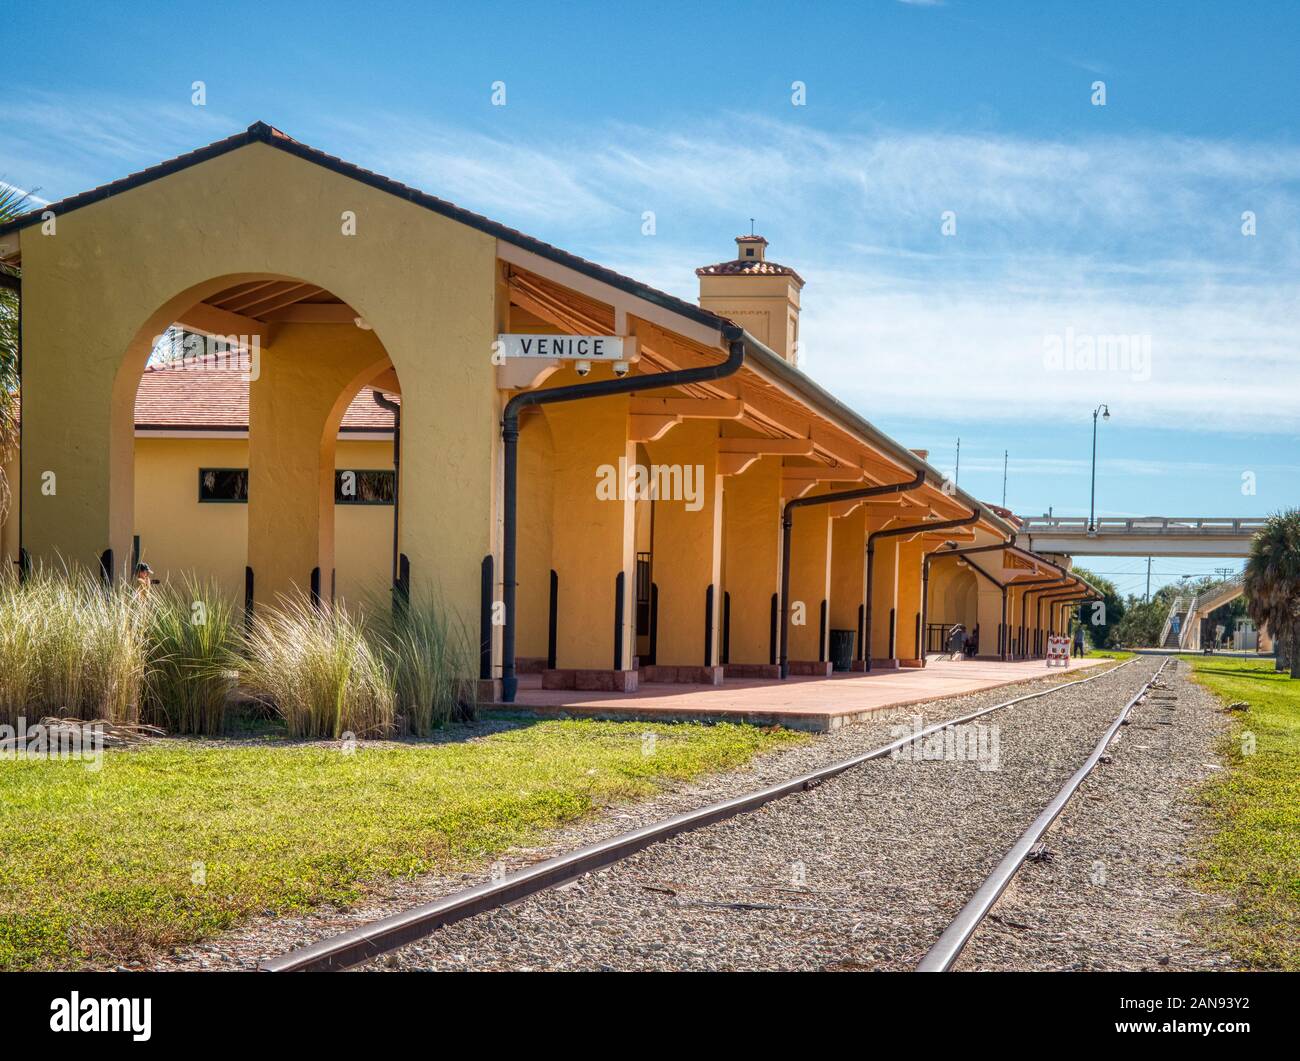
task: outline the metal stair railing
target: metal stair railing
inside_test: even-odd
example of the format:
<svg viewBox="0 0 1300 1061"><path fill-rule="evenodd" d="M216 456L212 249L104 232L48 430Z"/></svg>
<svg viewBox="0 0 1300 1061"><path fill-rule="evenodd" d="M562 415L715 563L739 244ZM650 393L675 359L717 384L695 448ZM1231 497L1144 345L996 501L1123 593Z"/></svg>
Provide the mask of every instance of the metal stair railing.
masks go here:
<svg viewBox="0 0 1300 1061"><path fill-rule="evenodd" d="M1156 647L1164 647L1168 639L1174 618L1178 613L1183 604L1184 598L1178 595L1172 602L1160 635L1157 641Z"/></svg>

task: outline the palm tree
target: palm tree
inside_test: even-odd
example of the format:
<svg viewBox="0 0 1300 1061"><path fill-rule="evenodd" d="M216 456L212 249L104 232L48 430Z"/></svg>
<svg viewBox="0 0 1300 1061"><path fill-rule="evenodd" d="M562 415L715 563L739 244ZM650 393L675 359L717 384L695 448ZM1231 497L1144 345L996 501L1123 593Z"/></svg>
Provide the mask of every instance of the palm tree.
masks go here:
<svg viewBox="0 0 1300 1061"><path fill-rule="evenodd" d="M1300 678L1300 508L1270 515L1264 527L1253 540L1244 573L1244 590L1248 600L1248 613L1257 626L1267 625L1277 647L1277 670L1284 670L1289 661L1290 678Z"/></svg>
<svg viewBox="0 0 1300 1061"><path fill-rule="evenodd" d="M0 524L4 521L8 513L10 498L10 486L4 472L4 464L12 455L18 441L18 295L9 287L0 281ZM0 225L23 213L28 205L27 195L0 181ZM0 266L6 277L14 275L4 267Z"/></svg>

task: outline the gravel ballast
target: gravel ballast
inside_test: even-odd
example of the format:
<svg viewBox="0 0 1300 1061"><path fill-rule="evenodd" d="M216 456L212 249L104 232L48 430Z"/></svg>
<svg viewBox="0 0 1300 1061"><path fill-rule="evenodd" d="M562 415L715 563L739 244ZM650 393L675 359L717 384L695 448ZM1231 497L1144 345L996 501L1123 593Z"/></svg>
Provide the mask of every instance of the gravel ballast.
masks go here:
<svg viewBox="0 0 1300 1061"><path fill-rule="evenodd" d="M983 720L986 752L996 751L996 769L982 769L978 761L882 760L749 814L670 840L551 892L453 926L374 961L370 967L404 969L698 969L911 969L997 860L1087 754L1121 707L1159 663L1141 660L1113 675L996 713ZM949 703L941 718L958 714Z"/></svg>
<svg viewBox="0 0 1300 1061"><path fill-rule="evenodd" d="M160 955L152 967L163 970L248 969L273 956L401 910L425 903L507 872L676 814L722 800L835 763L890 742L892 727L945 720L1028 693L1102 673L1113 665L1107 663L1083 669L1045 671L1043 678L882 712L861 723L817 736L755 759L742 768L674 783L652 798L606 807L601 813L580 819L548 834L544 846L507 851L497 862L460 872L378 881L364 901L344 910L326 905L302 914L258 917L209 941L184 947L172 955ZM473 731L494 732L510 725L505 719L496 718ZM666 727L646 724L647 734ZM1100 680L1081 687L1089 690L1103 684Z"/></svg>
<svg viewBox="0 0 1300 1061"><path fill-rule="evenodd" d="M619 864L511 906L447 928L369 963L375 969L910 969L1002 853L1082 760L1125 702L1159 663L1143 659L1115 674L989 715L962 750L985 761L880 760L750 814L656 845ZM390 882L352 910L323 909L298 918L266 918L158 963L157 968L250 968L270 956L599 839L878 747L911 727L949 718L1046 686L1040 681L909 707L760 758L743 770L710 776L558 830L544 848L511 852L493 867L469 873ZM1052 676L1056 683L1102 672L1095 670Z"/></svg>
<svg viewBox="0 0 1300 1061"><path fill-rule="evenodd" d="M1213 695L1192 680L1190 666L1171 663L1162 676L1165 686L1138 704L1108 749L1111 762L1097 766L1043 839L1051 860L1026 863L954 967L960 970L1196 970L1232 968L1227 954L1209 952L1195 941L1194 921L1225 900L1195 892L1187 877L1188 856L1203 828L1192 794L1218 769L1213 746L1229 725Z"/></svg>

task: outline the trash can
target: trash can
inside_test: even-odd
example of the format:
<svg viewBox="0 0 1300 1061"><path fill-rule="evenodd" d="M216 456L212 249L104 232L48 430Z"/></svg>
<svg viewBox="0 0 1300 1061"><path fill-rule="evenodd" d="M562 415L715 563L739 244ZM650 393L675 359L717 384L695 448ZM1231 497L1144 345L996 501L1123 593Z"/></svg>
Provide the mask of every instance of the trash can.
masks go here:
<svg viewBox="0 0 1300 1061"><path fill-rule="evenodd" d="M834 671L850 671L852 664L854 648L855 631L844 629L831 629L830 634L830 657Z"/></svg>

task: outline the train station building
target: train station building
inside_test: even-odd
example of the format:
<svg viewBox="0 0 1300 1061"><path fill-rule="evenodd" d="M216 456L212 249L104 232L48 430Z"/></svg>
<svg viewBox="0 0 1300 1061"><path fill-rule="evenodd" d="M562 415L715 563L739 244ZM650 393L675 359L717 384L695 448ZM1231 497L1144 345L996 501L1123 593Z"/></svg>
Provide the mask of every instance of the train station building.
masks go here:
<svg viewBox="0 0 1300 1061"><path fill-rule="evenodd" d="M799 370L802 277L771 258L762 236L742 236L697 271L698 303L681 300L444 201L315 150L260 122L242 133L121 180L34 211L0 229L0 260L21 268L22 418L16 502L0 541L12 562L75 562L120 579L138 557L165 579L189 570L217 580L252 611L294 590L359 607L391 591L434 596L477 635L482 699L511 702L523 686L630 693L649 684L711 686L850 672L920 667L960 622L985 660L1041 657L1048 632L1065 630L1069 608L1092 593L1061 558L1014 547L1015 517L965 494L913 450L886 436ZM160 350L174 338L210 337L190 356L160 362Z"/></svg>

